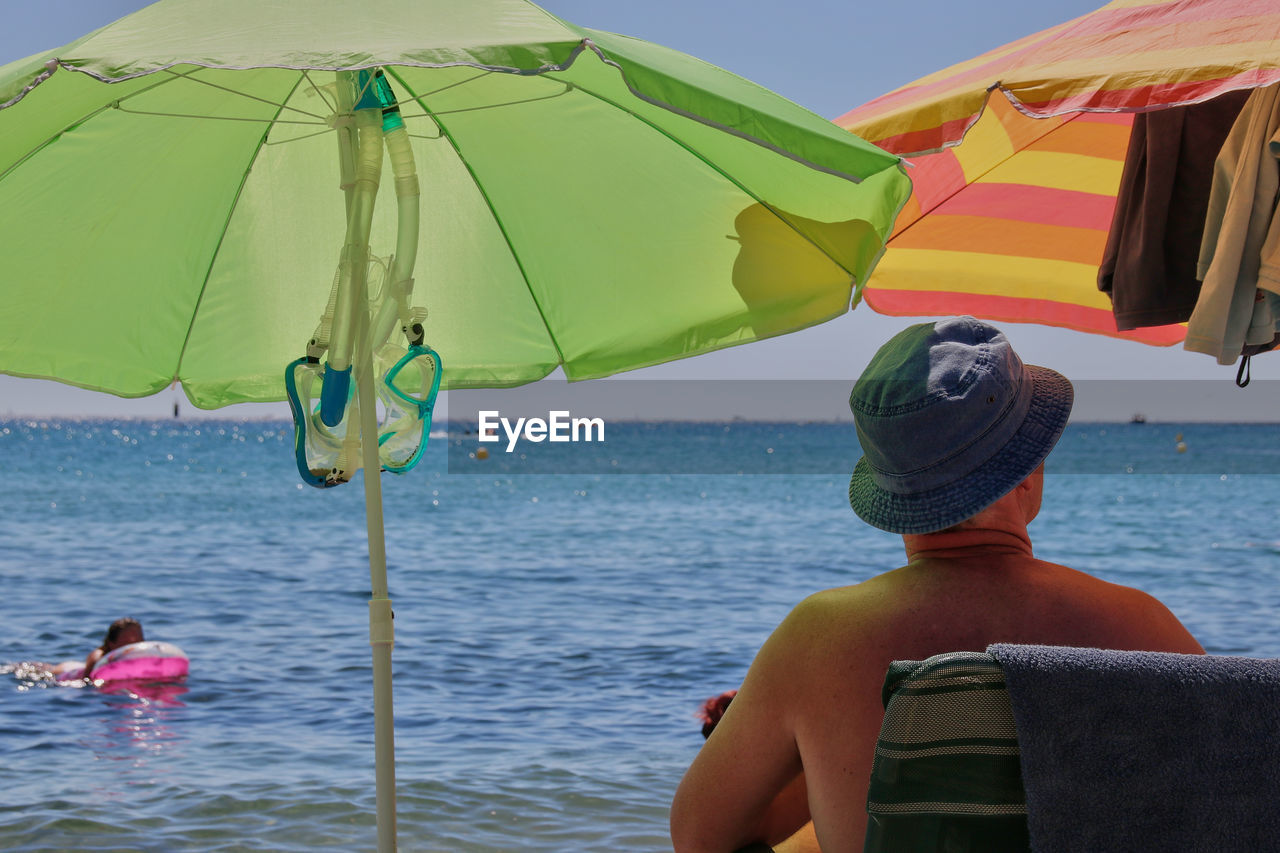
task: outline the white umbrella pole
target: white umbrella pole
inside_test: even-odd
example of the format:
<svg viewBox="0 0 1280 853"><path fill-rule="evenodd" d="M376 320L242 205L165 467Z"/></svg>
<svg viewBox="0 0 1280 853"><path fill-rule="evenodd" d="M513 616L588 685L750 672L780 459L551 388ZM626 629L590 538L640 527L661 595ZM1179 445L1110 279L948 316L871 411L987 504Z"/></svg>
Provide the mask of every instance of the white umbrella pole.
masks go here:
<svg viewBox="0 0 1280 853"><path fill-rule="evenodd" d="M370 638L374 695L377 827L379 853L393 853L396 849L396 809L392 675L391 657L394 637L392 608L387 586L383 512L378 445L377 413L371 348L369 344L367 311L360 311L363 320L355 366L358 394L371 585L370 614ZM362 294L358 304L364 305Z"/></svg>

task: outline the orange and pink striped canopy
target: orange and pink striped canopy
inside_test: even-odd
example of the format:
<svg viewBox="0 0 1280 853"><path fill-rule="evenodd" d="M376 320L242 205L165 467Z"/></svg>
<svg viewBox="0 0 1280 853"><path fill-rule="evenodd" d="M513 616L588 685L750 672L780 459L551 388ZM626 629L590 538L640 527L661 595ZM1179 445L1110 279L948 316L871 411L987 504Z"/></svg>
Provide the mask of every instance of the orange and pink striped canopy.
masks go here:
<svg viewBox="0 0 1280 853"><path fill-rule="evenodd" d="M1099 10L943 70L876 99L836 120L837 124L911 161L914 196L899 216L887 252L864 289L864 299L879 313L908 316L969 313L995 320L1038 323L1162 344L1180 342L1186 329L1181 324L1118 332L1108 296L1097 289L1096 276L1110 225L1134 112L1207 100L1229 91L1280 82L1280 3L1275 0L1115 0Z"/></svg>

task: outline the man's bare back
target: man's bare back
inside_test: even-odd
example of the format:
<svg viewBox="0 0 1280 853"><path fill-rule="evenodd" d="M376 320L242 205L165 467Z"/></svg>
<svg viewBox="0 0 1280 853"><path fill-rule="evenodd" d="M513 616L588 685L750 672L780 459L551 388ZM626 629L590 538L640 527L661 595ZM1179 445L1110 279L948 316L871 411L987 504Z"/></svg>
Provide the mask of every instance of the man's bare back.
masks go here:
<svg viewBox="0 0 1280 853"><path fill-rule="evenodd" d="M732 850L751 841L779 842L812 816L823 851L861 850L865 828L865 799L875 742L884 715L879 688L890 662L961 650L982 650L996 642L1199 653L1204 650L1164 605L1141 591L1108 583L1079 571L1033 558L1017 491L979 516L979 524L962 530L906 537L909 564L859 584L818 593L799 604L763 646L736 697L682 783L673 811L673 834L678 850ZM770 804L802 767L807 796ZM702 815L698 837L683 838L677 828L686 807ZM1034 490L1038 510L1039 472L1018 490ZM704 821L708 813L724 816L716 827Z"/></svg>

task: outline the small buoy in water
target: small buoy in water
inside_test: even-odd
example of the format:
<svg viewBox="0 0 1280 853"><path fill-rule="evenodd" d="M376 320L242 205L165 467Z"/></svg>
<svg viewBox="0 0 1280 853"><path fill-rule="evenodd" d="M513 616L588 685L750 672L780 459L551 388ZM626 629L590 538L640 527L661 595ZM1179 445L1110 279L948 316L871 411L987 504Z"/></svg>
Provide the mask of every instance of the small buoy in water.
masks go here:
<svg viewBox="0 0 1280 853"><path fill-rule="evenodd" d="M1178 441L1176 445L1176 449L1178 453L1184 453L1187 451L1187 447L1186 443L1182 441Z"/></svg>
<svg viewBox="0 0 1280 853"><path fill-rule="evenodd" d="M476 450L475 454L475 458L479 460L487 459L489 455L487 448L481 447Z"/></svg>

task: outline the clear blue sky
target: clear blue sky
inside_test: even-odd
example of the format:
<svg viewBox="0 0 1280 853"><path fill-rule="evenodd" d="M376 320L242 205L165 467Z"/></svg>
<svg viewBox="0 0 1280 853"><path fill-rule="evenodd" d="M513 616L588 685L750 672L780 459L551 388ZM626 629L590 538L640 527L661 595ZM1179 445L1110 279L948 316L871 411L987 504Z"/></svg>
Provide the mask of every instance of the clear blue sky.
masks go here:
<svg viewBox="0 0 1280 853"><path fill-rule="evenodd" d="M685 51L764 85L831 119L890 89L1019 37L1094 10L1102 0L967 0L919 0L912 5L822 0L746 3L729 0L546 0L544 8L576 24L640 37ZM911 320L882 317L864 308L811 330L638 372L650 378L682 377L843 378L855 376L879 344ZM1110 378L1139 379L1214 379L1229 385L1235 370L1218 366L1206 356L1042 327L1009 325L1006 330L1027 361L1053 366L1075 380ZM136 0L58 0L40 3L7 3L0 38L0 64L65 43L147 4ZM45 382L0 376L0 414L167 414L176 398L175 391L132 402ZM1280 378L1280 355L1255 359L1254 378ZM1262 390L1225 398L1257 408Z"/></svg>

